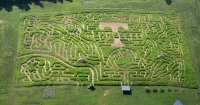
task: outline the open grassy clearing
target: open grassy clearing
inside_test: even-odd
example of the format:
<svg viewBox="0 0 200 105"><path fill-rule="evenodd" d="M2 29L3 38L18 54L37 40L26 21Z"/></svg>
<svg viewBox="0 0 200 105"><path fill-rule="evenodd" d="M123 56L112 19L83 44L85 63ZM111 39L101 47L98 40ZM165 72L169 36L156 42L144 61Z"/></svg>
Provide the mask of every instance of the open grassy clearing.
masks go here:
<svg viewBox="0 0 200 105"><path fill-rule="evenodd" d="M120 85L124 84L133 85L167 85L188 87L193 88L197 88L194 72L190 60L185 43L182 31L181 30L179 16L173 12L150 12L126 10L122 11L118 10L93 10L89 11L81 12L76 11L67 13L45 14L47 15L39 14L21 14L21 24L18 51L16 79L17 79L17 86L24 86L45 85L60 84L87 85L91 83L97 85ZM80 58L87 58L87 63L81 63L77 61Z"/></svg>
<svg viewBox="0 0 200 105"><path fill-rule="evenodd" d="M72 3L67 2L54 4L54 3L41 2L44 4L44 8L42 9L34 4L30 5L30 10L28 11L22 11L17 8L18 7L13 6L13 8L11 12L7 12L3 10L0 11L0 20L7 21L8 21L14 25L17 30L20 25L20 13L46 13L62 11L67 11L77 9L103 8L129 8L134 10L143 9L141 10L156 11L164 11L168 10L177 12L180 16L182 30L187 41L186 42L188 47L195 72L199 82L199 75L200 57L199 52L200 54L199 45L200 47L199 28L200 25L199 20L199 8L198 4L200 4L198 0L173 0L172 4L170 6L166 4L164 0L148 0L148 2L141 1L136 3L135 0L134 1L128 0L128 2L121 2L107 3L111 1L105 0L100 0L94 5L82 5L83 1L84 0L77 0ZM0 94L1 98L0 99L2 104L6 105L14 103L11 101L17 97L12 96L11 94L12 92L16 92L16 90L12 90L4 94ZM9 62L3 64L4 70L8 70L12 72L14 71L15 67L16 66L12 66L14 56L9 58L12 59L8 61L8 58L4 57L1 60ZM4 45L6 45L10 43L15 49L17 48L17 44L12 40L10 39L17 39L15 35L19 33L17 32L13 33L15 34L11 34L10 33L11 37L7 37L5 41L2 43L7 43ZM188 100L189 95L185 94L187 95L179 95L180 99L181 97L184 98L180 101L184 100ZM3 50L3 54L6 51L11 52L17 50L11 49L5 49L7 50ZM152 100L150 101L154 102L159 101L155 98L151 98ZM30 99L30 97L24 97L24 99ZM31 91L29 91L24 91L24 93L27 93ZM176 101L177 97L171 97L175 99ZM7 79L6 75L3 79ZM10 82L6 83L6 84L10 85ZM194 104L194 100L190 102ZM38 90L40 88L34 87ZM63 102L65 98L67 97L63 97ZM20 103L20 99L19 101L14 101ZM25 88L19 88L22 90ZM53 104L54 105L53 103L49 103L49 104ZM12 89L12 85L11 83L11 87ZM162 103L162 105L164 104L166 103ZM7 88L10 89L10 87ZM121 92L120 89L119 92ZM165 104L168 105L168 103ZM127 101L129 100L128 98Z"/></svg>
<svg viewBox="0 0 200 105"><path fill-rule="evenodd" d="M178 99L185 105L195 105L196 99L195 94L195 90L191 89L184 89L184 93L181 88L169 87L156 87L158 86L150 87L145 87L139 86L132 87L132 95L123 95L122 91L119 91L120 87L101 86L97 87L95 91L88 90L85 86L81 87L67 86L69 87L63 86L59 86L61 87L55 87L56 89L56 97L54 98L48 99L44 99L43 97L43 93L44 87L39 87L23 88L17 88L13 90L16 91L12 94L15 98L12 102L18 105L33 105L52 105L52 103L55 105L61 105L67 103L69 104L67 105L77 105L81 104L85 105L89 103L91 105L109 105L111 104L120 105L124 103L128 105L133 105L131 104L136 103L139 105L151 105L171 105ZM151 89L151 93L146 93L145 89L147 88ZM158 92L153 92L153 89L158 89ZM159 91L164 88L164 92ZM170 93L167 89L171 89ZM176 92L174 91L177 90Z"/></svg>
<svg viewBox="0 0 200 105"><path fill-rule="evenodd" d="M3 23L4 22L0 21L0 50L2 54L2 48L3 44L2 46L2 40L4 36L4 28ZM6 91L4 90L6 89L4 85L6 85L8 84L3 82L4 80L3 79L3 74L4 74L1 70L1 76L0 77L2 77L0 80L1 82L0 89L1 87L1 93ZM0 61L0 67L2 70L2 55L0 54L1 55L0 58L1 58Z"/></svg>
<svg viewBox="0 0 200 105"><path fill-rule="evenodd" d="M0 99L2 102L1 104L7 105L10 104L11 100L12 100L12 96L10 95L11 91L11 86L12 88L14 84L12 82L14 75L13 70L15 67L15 63L13 57L14 59L17 49L15 46L12 45L16 45L17 40L13 40L17 38L17 32L16 27L9 22L8 21L4 21L2 20L0 24L0 33L1 37L0 44L1 42L0 57L0 91L1 98Z"/></svg>
<svg viewBox="0 0 200 105"><path fill-rule="evenodd" d="M13 61L13 57L15 56L17 48L11 45L16 44L17 43L14 43L18 41L14 41L14 38L16 38L16 32L17 32L14 26L10 23L6 21L1 21L0 24L0 36L1 34L0 39L1 39L0 42L0 70L1 68L0 75L0 93L7 93L8 91L8 87L12 86L11 85L11 82L13 78L13 72L12 68L13 69L15 65ZM13 42L7 42L8 39L12 41ZM9 65L11 66L4 66L6 65L10 64Z"/></svg>

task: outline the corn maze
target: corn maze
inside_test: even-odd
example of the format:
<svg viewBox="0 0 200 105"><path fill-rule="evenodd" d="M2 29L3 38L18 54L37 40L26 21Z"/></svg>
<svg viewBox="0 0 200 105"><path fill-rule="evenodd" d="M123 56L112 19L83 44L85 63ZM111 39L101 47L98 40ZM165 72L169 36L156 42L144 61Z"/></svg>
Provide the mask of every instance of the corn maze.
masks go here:
<svg viewBox="0 0 200 105"><path fill-rule="evenodd" d="M52 14L29 14L21 15L21 25L18 49L17 68L16 77L18 86L58 85L75 85L79 86L91 84L100 85L120 85L124 84L131 85L167 85L180 84L184 83L186 73L183 47L183 36L180 27L180 21L179 17L176 13L172 12L163 13L159 12L116 11L118 10L113 11L97 10L98 11L75 12L77 11L71 12ZM87 61L83 63L77 60L84 57Z"/></svg>

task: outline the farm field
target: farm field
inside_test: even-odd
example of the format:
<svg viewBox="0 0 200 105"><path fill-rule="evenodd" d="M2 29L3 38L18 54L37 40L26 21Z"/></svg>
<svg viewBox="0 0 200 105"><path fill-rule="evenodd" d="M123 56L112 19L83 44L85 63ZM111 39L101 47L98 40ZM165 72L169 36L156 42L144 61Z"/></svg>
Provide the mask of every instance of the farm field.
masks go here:
<svg viewBox="0 0 200 105"><path fill-rule="evenodd" d="M167 105L172 104L178 99L185 105L199 105L200 98L198 93L199 89L198 87L200 79L200 57L199 53L200 39L199 35L200 29L199 13L200 11L200 0L172 0L171 4L167 4L165 0L66 0L42 0L37 2L30 0L24 3L7 5L0 3L0 100L2 105L61 105L66 103L70 105L86 104L97 105L124 104L131 105L135 103L142 105ZM131 85L132 91L130 95L123 95L120 85ZM94 82L96 90L92 91L85 86ZM76 61L80 58L86 58L88 62L84 63ZM55 97L49 99L44 97L44 93ZM93 17L103 17L101 20ZM49 87L51 91L45 93ZM50 94L55 91L55 94ZM157 33L162 31L164 33ZM71 48L76 50L70 50Z"/></svg>
<svg viewBox="0 0 200 105"><path fill-rule="evenodd" d="M47 14L21 14L21 23L18 48L18 52L16 77L18 86L36 86L58 84L62 84L75 85L79 86L92 84L99 85L150 85L166 85L179 86L193 88L197 88L197 86L194 73L185 44L183 34L181 30L179 15L173 12L148 12L144 11L118 10L93 10L82 12L76 11L67 13ZM88 59L84 62L80 61L77 59Z"/></svg>

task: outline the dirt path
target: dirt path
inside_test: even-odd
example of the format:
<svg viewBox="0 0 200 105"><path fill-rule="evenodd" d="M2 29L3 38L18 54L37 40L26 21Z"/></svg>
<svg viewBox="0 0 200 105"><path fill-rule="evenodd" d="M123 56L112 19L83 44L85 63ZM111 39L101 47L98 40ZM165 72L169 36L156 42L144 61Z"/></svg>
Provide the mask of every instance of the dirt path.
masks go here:
<svg viewBox="0 0 200 105"><path fill-rule="evenodd" d="M37 56L46 57L44 56L48 57L53 58L66 65L72 68L76 68L68 64L56 57L50 55L40 54L29 54L33 56ZM90 68L89 68L91 72L92 76L91 80L92 78L92 84L94 84L94 71ZM19 56L18 59L21 59L29 55L22 55L24 56ZM29 75L31 73L27 74L28 73L24 72L28 77L29 80L32 81ZM22 70L25 71L25 69ZM27 72L29 72L28 70ZM49 63L49 65L50 65L50 64ZM97 70L96 71L97 73ZM21 70L21 72L22 72L22 71ZM52 73L51 72L51 74L52 74ZM98 73L97 74L98 76ZM43 73L43 75L44 75L44 74ZM97 79L98 79L98 78L97 77Z"/></svg>
<svg viewBox="0 0 200 105"><path fill-rule="evenodd" d="M102 76L102 69L101 65L102 65L100 61L99 67L98 65L100 76L101 78Z"/></svg>
<svg viewBox="0 0 200 105"><path fill-rule="evenodd" d="M108 95L109 91L110 90L106 90L105 92L104 90L103 97L103 101L102 105L107 105L106 100L106 96Z"/></svg>
<svg viewBox="0 0 200 105"><path fill-rule="evenodd" d="M105 91L103 96L105 97L109 92L107 89L106 91Z"/></svg>
<svg viewBox="0 0 200 105"><path fill-rule="evenodd" d="M90 67L90 70L92 74L92 84L94 84L94 72Z"/></svg>
<svg viewBox="0 0 200 105"><path fill-rule="evenodd" d="M45 59L45 64L46 65L48 65L49 66L49 70L47 71L47 70L46 66L45 67L44 65L44 69L42 69L42 75L46 77L48 77L52 75L53 71L51 67L50 67L51 64L49 63L51 62ZM48 72L49 71L51 71L51 72L48 76L44 74L44 73ZM47 64L47 63L48 63L49 64Z"/></svg>
<svg viewBox="0 0 200 105"><path fill-rule="evenodd" d="M112 46L123 47L124 45L120 40L120 38L114 38L114 42L110 45Z"/></svg>
<svg viewBox="0 0 200 105"><path fill-rule="evenodd" d="M27 77L28 80L31 81L33 80L30 78L30 73L27 69L26 71L26 68L22 67L20 70L20 72L24 73Z"/></svg>
<svg viewBox="0 0 200 105"><path fill-rule="evenodd" d="M31 54L27 55L20 56L16 59L21 59L25 57L30 55L35 56L48 57L55 59L64 64L72 68L74 68L74 67L66 63L58 58L57 57L45 54Z"/></svg>
<svg viewBox="0 0 200 105"><path fill-rule="evenodd" d="M102 56L103 62L105 60L104 57L103 52L101 46L100 48L100 52L101 54L100 55Z"/></svg>

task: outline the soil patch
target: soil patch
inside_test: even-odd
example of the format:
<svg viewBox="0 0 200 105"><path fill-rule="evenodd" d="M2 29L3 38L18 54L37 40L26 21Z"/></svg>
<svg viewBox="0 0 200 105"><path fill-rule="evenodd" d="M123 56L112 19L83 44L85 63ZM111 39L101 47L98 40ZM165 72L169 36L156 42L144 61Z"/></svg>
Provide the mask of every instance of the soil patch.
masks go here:
<svg viewBox="0 0 200 105"><path fill-rule="evenodd" d="M101 30L105 29L103 28L107 26L111 27L113 32L118 32L118 27L122 27L126 30L128 30L128 24L126 23L110 22L101 22L99 23L99 27Z"/></svg>
<svg viewBox="0 0 200 105"><path fill-rule="evenodd" d="M105 90L107 91L105 91L103 96L105 97L108 93L110 91Z"/></svg>
<svg viewBox="0 0 200 105"><path fill-rule="evenodd" d="M120 40L120 38L114 38L114 42L110 45L113 46L123 47L124 45Z"/></svg>

